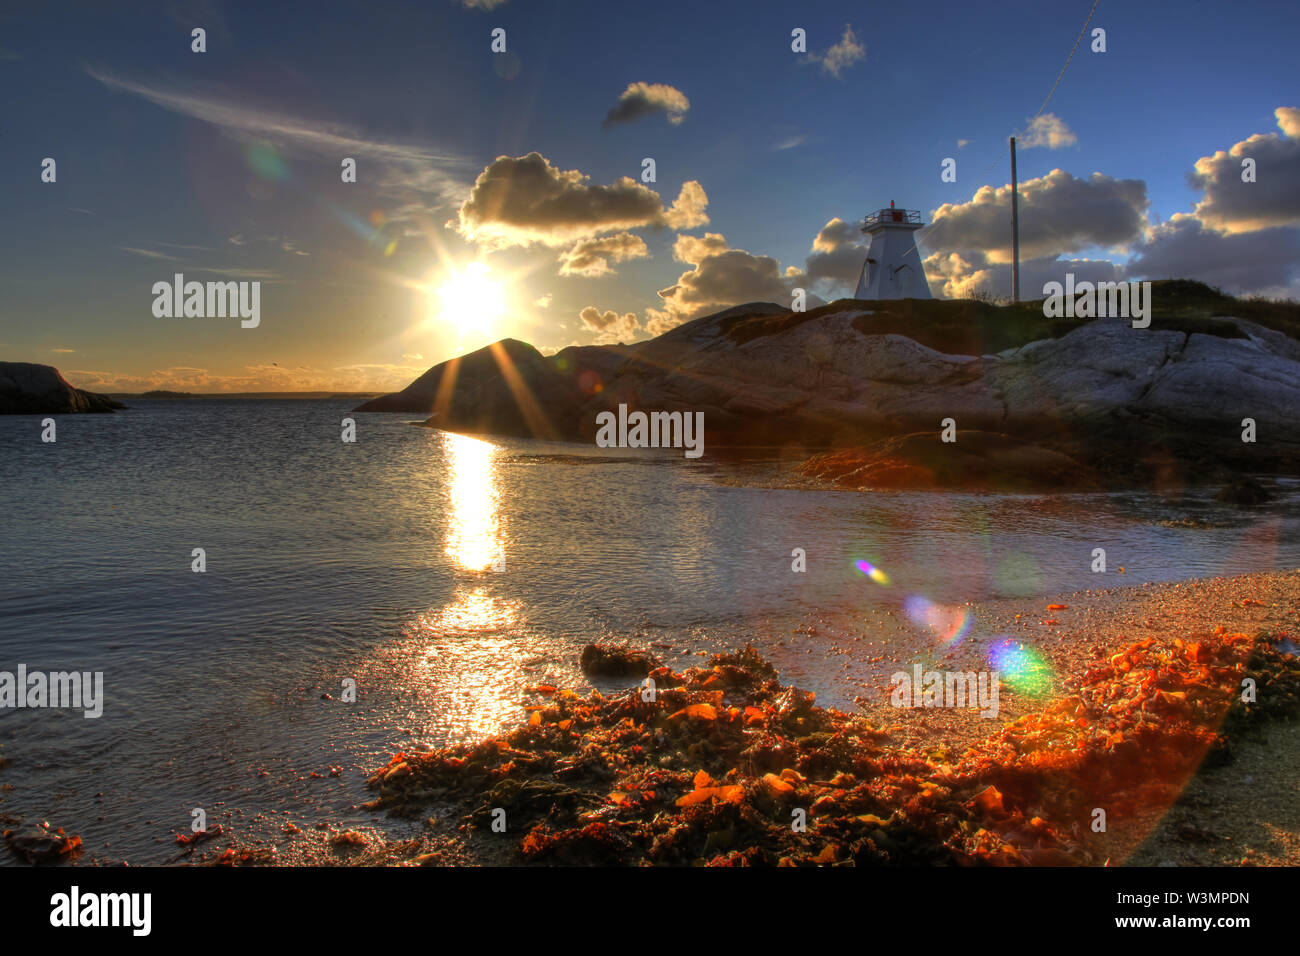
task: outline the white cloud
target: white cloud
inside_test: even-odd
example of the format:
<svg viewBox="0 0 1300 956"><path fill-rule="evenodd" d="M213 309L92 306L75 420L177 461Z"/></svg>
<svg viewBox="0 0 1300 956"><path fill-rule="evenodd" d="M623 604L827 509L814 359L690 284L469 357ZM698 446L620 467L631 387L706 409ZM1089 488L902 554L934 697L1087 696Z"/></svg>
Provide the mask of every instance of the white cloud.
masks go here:
<svg viewBox="0 0 1300 956"><path fill-rule="evenodd" d="M449 223L466 239L494 249L538 243L556 247L610 233L651 226L690 228L707 223L707 196L698 182L685 182L676 201L666 209L658 192L626 176L609 185L593 185L580 170L561 170L541 154L534 152L520 157L500 156L481 171L467 199L460 206L457 219Z"/></svg>
<svg viewBox="0 0 1300 956"><path fill-rule="evenodd" d="M639 237L627 232L623 232L614 235L581 241L561 254L559 276L572 276L597 277L615 273L612 264L632 259L649 258L649 252L645 242Z"/></svg>
<svg viewBox="0 0 1300 956"><path fill-rule="evenodd" d="M1189 179L1193 186L1204 190L1204 198L1196 206L1196 215L1209 226L1227 233L1249 232L1279 226L1300 224L1300 135L1300 110L1284 107L1274 111L1281 133L1255 134L1225 150L1197 160ZM1243 182L1243 161L1253 159L1255 176L1252 182Z"/></svg>
<svg viewBox="0 0 1300 956"><path fill-rule="evenodd" d="M1300 139L1300 109L1292 107L1279 107L1275 112L1275 116L1284 135L1292 139Z"/></svg>
<svg viewBox="0 0 1300 956"><path fill-rule="evenodd" d="M664 309L647 309L647 327L654 335L683 322L729 306L754 301L771 301L787 305L791 300L792 290L807 278L799 269L790 266L783 273L778 262L771 257L730 248L722 234L708 233L702 237L679 235L674 245L674 258L692 267L681 274L674 285L659 292ZM810 307L822 301L810 295L808 299Z"/></svg>
<svg viewBox="0 0 1300 956"><path fill-rule="evenodd" d="M391 391L405 387L413 378L427 371L424 365L360 364L322 369L305 366L287 367L269 363L244 366L240 371L225 374L198 367L175 366L143 373L120 373L96 370L72 369L64 372L65 378L78 387L103 392L141 392L157 389L204 392L324 391Z"/></svg>
<svg viewBox="0 0 1300 956"><path fill-rule="evenodd" d="M628 85L615 105L608 113L602 125L610 126L658 114L665 115L671 125L681 125L690 107L689 99L677 88L666 84L635 82Z"/></svg>
<svg viewBox="0 0 1300 956"><path fill-rule="evenodd" d="M1226 233L1209 228L1196 215L1176 214L1167 222L1151 229L1146 239L1135 248L1135 254L1128 267L1129 275L1145 278L1195 278L1236 294L1255 293L1296 295L1300 288L1300 229L1281 227Z"/></svg>
<svg viewBox="0 0 1300 956"><path fill-rule="evenodd" d="M837 78L841 77L842 72L865 58L865 46L859 42L850 24L845 24L840 40L832 46L818 59L823 69Z"/></svg>
<svg viewBox="0 0 1300 956"><path fill-rule="evenodd" d="M119 246L117 248L142 257L166 260L178 261L177 257L146 249L133 247Z"/></svg>
<svg viewBox="0 0 1300 956"><path fill-rule="evenodd" d="M264 140L337 163L340 156L367 157L386 166L382 183L389 187L405 187L436 196L443 204L461 199L468 185L462 177L473 167L463 157L414 145L371 139L344 124L298 117L253 107L240 102L180 90L170 85L152 85L127 79L93 68L87 68L86 73L111 90L135 95L168 111L209 123L246 140Z"/></svg>
<svg viewBox="0 0 1300 956"><path fill-rule="evenodd" d="M581 310L579 317L588 330L598 333L595 344L611 344L635 337L640 329L640 324L635 313L620 314L613 310L601 310L594 306L588 306Z"/></svg>
<svg viewBox="0 0 1300 956"><path fill-rule="evenodd" d="M1078 178L1059 168L1043 176L1019 183L1020 235L1022 257L1030 258L1074 252L1093 246L1113 249L1140 239L1146 226L1147 194L1142 180L1119 180L1096 173L1087 178ZM944 204L934 211L931 224L917 238L932 251L980 251L986 253L990 262L1009 262L1011 257L1010 207L1011 189L1009 185L981 187L968 202Z"/></svg>
<svg viewBox="0 0 1300 956"><path fill-rule="evenodd" d="M1034 119L1021 137L1017 138L1017 146L1026 149L1041 147L1057 149L1073 145L1077 142L1077 138L1061 119L1052 113L1044 113Z"/></svg>

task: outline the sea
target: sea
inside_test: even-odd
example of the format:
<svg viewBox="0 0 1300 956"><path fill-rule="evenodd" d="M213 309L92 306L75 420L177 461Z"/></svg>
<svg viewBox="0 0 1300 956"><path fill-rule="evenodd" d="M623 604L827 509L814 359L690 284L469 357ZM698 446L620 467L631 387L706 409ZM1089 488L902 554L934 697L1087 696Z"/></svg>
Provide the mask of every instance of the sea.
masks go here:
<svg viewBox="0 0 1300 956"><path fill-rule="evenodd" d="M751 643L821 703L852 709L864 677L830 648L838 635L867 632L882 609L959 608L996 598L1038 598L1084 589L1300 567L1300 483L1287 482L1275 502L1247 511L1220 504L1206 491L1048 495L863 492L796 487L790 463L765 454L700 457L458 435L420 426L410 414L349 414L356 400L136 400L116 414L57 416L56 442L44 442L40 416L0 416L0 671L103 673L102 717L89 718L76 708L0 708L0 817L45 821L83 836L86 860L153 865L173 861L197 811L235 830L275 832L283 825L387 825L365 809L365 776L398 752L472 741L520 724L527 688L541 684L591 689L577 662L582 647L592 641L628 641L681 668L710 653ZM355 442L342 440L348 417L355 419Z"/></svg>

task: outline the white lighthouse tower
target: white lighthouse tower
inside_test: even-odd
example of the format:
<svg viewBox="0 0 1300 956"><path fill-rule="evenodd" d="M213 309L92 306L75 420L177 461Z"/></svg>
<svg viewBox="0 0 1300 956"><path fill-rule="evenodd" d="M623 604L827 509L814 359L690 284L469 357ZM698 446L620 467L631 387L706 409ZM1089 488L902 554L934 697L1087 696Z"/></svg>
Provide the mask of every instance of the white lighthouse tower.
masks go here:
<svg viewBox="0 0 1300 956"><path fill-rule="evenodd" d="M919 211L896 209L892 200L890 206L866 217L861 230L872 238L855 293L856 299L873 300L911 298L930 299L931 295L914 237L915 231L923 227Z"/></svg>

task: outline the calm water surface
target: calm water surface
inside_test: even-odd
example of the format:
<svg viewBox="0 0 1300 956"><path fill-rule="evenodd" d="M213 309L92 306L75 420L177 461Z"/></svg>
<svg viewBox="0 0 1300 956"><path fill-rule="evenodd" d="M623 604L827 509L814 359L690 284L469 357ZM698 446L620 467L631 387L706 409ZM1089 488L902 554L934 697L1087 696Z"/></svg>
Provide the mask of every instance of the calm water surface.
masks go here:
<svg viewBox="0 0 1300 956"><path fill-rule="evenodd" d="M0 812L48 819L84 836L88 850L104 859L162 862L176 854L170 831L188 829L191 807L240 826L378 821L354 806L365 799L364 774L398 750L478 737L520 720L522 688L541 681L586 687L575 661L583 643L633 637L682 666L697 652L751 642L781 663L784 638L812 619L850 626L868 608L916 595L951 604L1000 596L1040 596L1103 585L1088 569L1096 546L1129 572L1108 585L1300 566L1300 487L1264 510L1243 513L1217 506L1204 495L1174 499L1143 495L1016 496L812 491L746 486L772 477L772 466L670 457L614 457L594 447L475 439L410 426L408 415L361 415L355 445L339 441L351 401L136 402L126 413L59 417L57 443L42 444L38 416L0 416L0 669L104 671L105 716L89 721L78 711L0 709L0 785ZM851 695L839 680L842 658L801 659L795 676L823 702L851 707ZM884 588L854 569L859 558L883 569L891 584ZM336 701L344 678L357 681L358 703ZM790 572L794 548L806 549L808 573ZM190 571L195 547L206 551L206 573Z"/></svg>

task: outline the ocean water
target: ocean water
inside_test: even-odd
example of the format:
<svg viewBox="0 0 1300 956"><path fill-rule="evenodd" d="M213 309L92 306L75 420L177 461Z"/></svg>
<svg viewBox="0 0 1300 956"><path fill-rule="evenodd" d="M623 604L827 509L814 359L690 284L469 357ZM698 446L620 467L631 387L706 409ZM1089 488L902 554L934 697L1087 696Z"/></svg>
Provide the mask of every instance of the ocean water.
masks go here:
<svg viewBox="0 0 1300 956"><path fill-rule="evenodd" d="M525 687L542 682L588 686L575 662L583 643L629 637L679 666L706 652L751 642L824 703L853 706L842 658L805 645L795 664L785 639L811 622L847 633L871 611L921 597L950 606L995 597L1049 596L1071 590L1300 566L1300 484L1266 508L1243 512L1217 505L1206 495L1103 494L1052 496L819 491L782 488L774 462L698 460L514 440L481 440L412 426L409 415L358 415L356 443L339 440L348 401L138 401L125 413L59 417L57 443L42 443L38 416L0 416L0 671L103 671L105 712L96 720L71 710L0 709L0 813L46 820L82 835L90 856L155 864L176 857L173 831L187 832L194 807L233 827L272 832L283 822L383 823L355 806L367 798L363 776L398 750L473 739L518 723ZM1097 546L1126 576L1090 571ZM357 702L339 701L345 680L356 682ZM806 573L790 570L796 547L806 552ZM195 548L205 552L206 572L191 570ZM859 560L879 569L875 580L859 571Z"/></svg>

